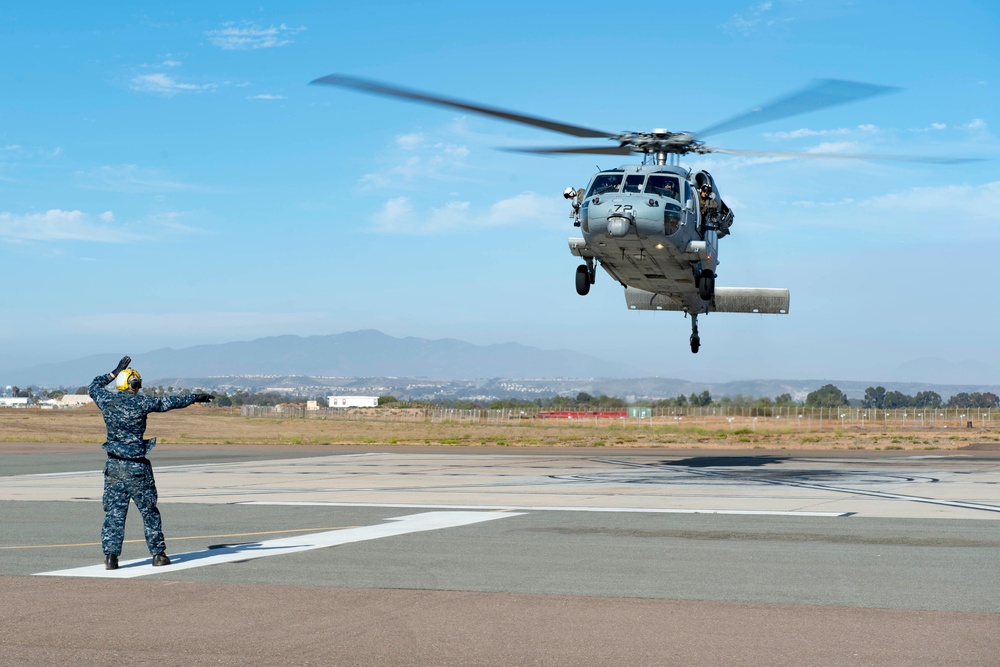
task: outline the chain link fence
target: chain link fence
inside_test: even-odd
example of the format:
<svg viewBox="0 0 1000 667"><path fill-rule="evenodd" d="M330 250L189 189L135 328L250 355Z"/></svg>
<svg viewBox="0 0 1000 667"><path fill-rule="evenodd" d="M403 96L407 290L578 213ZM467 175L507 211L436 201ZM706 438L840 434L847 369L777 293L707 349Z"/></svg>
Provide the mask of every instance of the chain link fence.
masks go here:
<svg viewBox="0 0 1000 667"><path fill-rule="evenodd" d="M581 412L563 411L556 418L550 411L530 408L491 409L405 408L324 408L309 410L297 403L271 407L246 405L239 408L242 417L287 419L291 418L412 423L462 423L495 425L580 424L604 425L623 424L650 426L696 427L734 431L743 430L800 431L804 432L843 429L880 430L926 430L995 427L992 408L913 408L882 410L851 407L834 408L778 407L743 407L721 406L645 409L645 415L629 417L626 411Z"/></svg>

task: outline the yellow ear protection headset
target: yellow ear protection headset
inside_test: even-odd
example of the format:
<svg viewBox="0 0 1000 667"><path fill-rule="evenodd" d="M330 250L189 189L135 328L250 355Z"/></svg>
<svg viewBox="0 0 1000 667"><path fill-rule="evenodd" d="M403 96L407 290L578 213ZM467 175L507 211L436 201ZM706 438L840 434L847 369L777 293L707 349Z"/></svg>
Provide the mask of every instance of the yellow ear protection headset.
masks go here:
<svg viewBox="0 0 1000 667"><path fill-rule="evenodd" d="M141 388L141 376L136 370L129 368L121 372L117 377L116 388L123 391L126 390L134 390L136 391Z"/></svg>

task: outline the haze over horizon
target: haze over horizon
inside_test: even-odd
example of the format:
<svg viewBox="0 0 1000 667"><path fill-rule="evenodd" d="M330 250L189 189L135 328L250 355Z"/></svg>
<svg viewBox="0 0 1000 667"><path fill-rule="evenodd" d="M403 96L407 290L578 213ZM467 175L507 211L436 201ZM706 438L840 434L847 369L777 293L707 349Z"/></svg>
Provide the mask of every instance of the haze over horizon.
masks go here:
<svg viewBox="0 0 1000 667"><path fill-rule="evenodd" d="M565 350L545 350L512 342L480 346L453 339L395 338L373 329L329 335L304 337L288 335L177 348L163 348L132 354L133 365L149 377L203 377L260 375L362 377L430 377L463 379L486 378L666 378L707 383L731 383L745 381L833 381L876 384L909 383L936 385L997 387L995 376L984 366L978 380L966 381L967 368L960 376L938 360L926 359L899 366L893 373L863 378L839 376L813 377L761 377L749 378L701 375L685 376L652 365L638 366L621 359L611 359ZM7 384L54 386L80 384L100 372L102 367L115 364L123 353L114 352L0 370L0 386Z"/></svg>
<svg viewBox="0 0 1000 667"><path fill-rule="evenodd" d="M939 2L881 3L870 0L731 2L663 6L650 21L609 13L604 3L410 3L394 0L359 7L299 0L264 7L228 1L135 8L115 5L12 5L1 10L4 99L0 100L0 255L5 280L0 315L0 371L97 355L133 355L280 335L311 336L374 329L392 336L566 350L668 376L718 382L753 378L892 380L989 385L1000 375L1000 317L990 298L1000 270L1000 143L994 133L1000 124L1000 5L959 0L943 12ZM536 157L496 149L572 144L565 136L467 114L307 84L334 71L566 122L614 131L699 130L826 77L900 87L897 93L711 137L715 146L758 150L958 156L987 160L957 165L714 155L688 157L682 164L710 170L737 218L720 247L719 286L789 287L792 303L786 316L712 314L700 319L701 352L688 351L689 322L679 313L629 312L620 286L601 270L589 296L577 296L566 238L576 236L562 190L585 185L597 168L638 161L611 156Z"/></svg>

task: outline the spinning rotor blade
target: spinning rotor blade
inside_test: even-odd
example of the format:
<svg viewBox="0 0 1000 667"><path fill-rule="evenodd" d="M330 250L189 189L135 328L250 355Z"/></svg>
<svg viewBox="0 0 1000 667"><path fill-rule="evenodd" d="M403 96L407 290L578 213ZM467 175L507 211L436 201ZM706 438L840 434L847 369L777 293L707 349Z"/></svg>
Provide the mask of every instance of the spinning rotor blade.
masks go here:
<svg viewBox="0 0 1000 667"><path fill-rule="evenodd" d="M710 152L737 155L772 157L803 158L829 158L852 159L886 161L914 162L938 164L959 164L984 161L979 158L964 158L900 155L857 154L837 153L787 152L714 148L707 148L706 152Z"/></svg>
<svg viewBox="0 0 1000 667"><path fill-rule="evenodd" d="M707 128L696 134L700 137L731 131L787 117L880 95L900 90L894 87L839 80L828 79L819 81L814 85L785 97L774 100L762 106Z"/></svg>
<svg viewBox="0 0 1000 667"><path fill-rule="evenodd" d="M446 98L418 91L401 88L359 78L332 74L312 80L311 84L324 84L354 89L360 91L465 110L578 137L593 138L612 138L614 134L493 108L487 107L458 100Z"/></svg>
<svg viewBox="0 0 1000 667"><path fill-rule="evenodd" d="M592 147L567 147L561 148L557 147L545 148L505 148L504 151L537 154L591 154L614 155L628 155L635 152L631 147L625 146L596 146Z"/></svg>

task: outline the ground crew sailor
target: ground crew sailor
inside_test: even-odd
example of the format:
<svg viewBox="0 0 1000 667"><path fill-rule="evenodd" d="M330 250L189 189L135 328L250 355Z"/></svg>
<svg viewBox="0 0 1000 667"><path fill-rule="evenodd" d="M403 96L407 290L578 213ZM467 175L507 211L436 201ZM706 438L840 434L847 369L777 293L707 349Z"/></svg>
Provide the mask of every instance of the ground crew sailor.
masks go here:
<svg viewBox="0 0 1000 667"><path fill-rule="evenodd" d="M138 372L128 367L131 361L130 356L124 356L113 372L96 377L90 384L88 393L101 410L107 427L107 440L103 446L108 456L104 471L103 507L105 514L101 535L106 569L117 569L123 541L126 516L130 499L134 501L143 519L145 538L154 566L169 565L157 501L157 495L151 465L145 454L155 445L155 439L143 440L148 414L186 407L196 402L207 402L213 399L211 395L201 393L160 397L140 395L141 378ZM105 386L117 379L117 392L110 391Z"/></svg>

